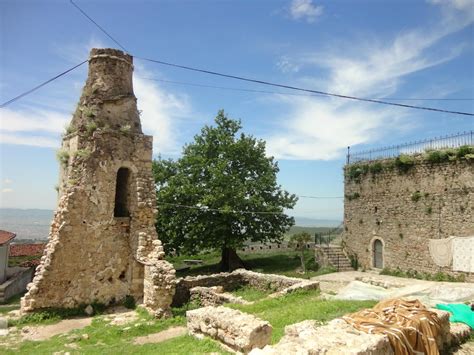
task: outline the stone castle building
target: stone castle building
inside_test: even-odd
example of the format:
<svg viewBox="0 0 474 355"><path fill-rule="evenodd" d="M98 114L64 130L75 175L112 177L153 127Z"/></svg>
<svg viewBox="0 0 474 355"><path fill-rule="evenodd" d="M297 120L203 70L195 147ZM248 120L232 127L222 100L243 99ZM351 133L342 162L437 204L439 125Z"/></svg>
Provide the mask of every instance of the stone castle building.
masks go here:
<svg viewBox="0 0 474 355"><path fill-rule="evenodd" d="M392 269L433 274L441 272L455 276L462 274L467 280L474 281L474 250L460 250L459 256L453 250L452 241L449 237L454 236L474 248L474 159L462 158L439 163L430 163L419 156L413 158L413 164L402 170L394 166L395 159L363 163L350 164L345 167L345 189L343 246L347 254L358 261L363 268ZM466 262L455 258L471 258L471 272L468 264L464 269L456 267L457 262Z"/></svg>
<svg viewBox="0 0 474 355"><path fill-rule="evenodd" d="M62 142L62 149L57 153L60 163L59 196L58 207L51 225L49 240L34 278L21 302L22 312L53 307L71 308L96 303L110 304L121 301L127 296L132 296L159 317L168 314L175 288L175 272L171 264L163 260L164 253L154 226L156 207L154 180L152 174L152 137L143 134L132 83L133 58L119 50L109 49L91 49L88 77L76 110Z"/></svg>

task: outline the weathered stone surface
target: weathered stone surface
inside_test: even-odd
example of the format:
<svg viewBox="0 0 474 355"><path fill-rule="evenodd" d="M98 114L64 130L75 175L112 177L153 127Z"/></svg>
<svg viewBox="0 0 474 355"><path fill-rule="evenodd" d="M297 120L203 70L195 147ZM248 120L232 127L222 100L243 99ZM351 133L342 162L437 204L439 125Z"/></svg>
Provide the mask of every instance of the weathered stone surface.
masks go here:
<svg viewBox="0 0 474 355"><path fill-rule="evenodd" d="M284 354L339 355L345 354L360 355L389 355L394 354L387 336L374 334L368 334L358 331L341 319L335 319L324 326L320 326L314 321L308 320L285 327L285 334L278 344L254 350L249 354L256 355Z"/></svg>
<svg viewBox="0 0 474 355"><path fill-rule="evenodd" d="M216 286L212 287L195 287L190 290L190 301L196 301L202 306L218 306L227 303L247 304L251 303L246 301L240 297L235 296L229 293L223 292L222 286Z"/></svg>
<svg viewBox="0 0 474 355"><path fill-rule="evenodd" d="M255 348L260 348L270 343L271 338L272 328L269 323L251 315L232 309L220 306L221 307L206 307L186 312L188 330L190 334L197 336L207 335L220 341L234 350L246 353Z"/></svg>
<svg viewBox="0 0 474 355"><path fill-rule="evenodd" d="M344 225L343 243L347 252L357 257L360 265L366 268L374 267L374 242L377 238L383 242L383 267L430 273L442 272L454 275L464 274L467 281L474 281L474 274L454 272L451 267L440 267L435 264L430 256L428 239L446 238L450 236L468 236L474 234L474 165L472 160L460 160L437 164L429 164L418 159L414 166L405 173L400 173L395 169L374 174L369 172L361 177L359 181L345 177Z"/></svg>
<svg viewBox="0 0 474 355"><path fill-rule="evenodd" d="M309 320L294 324L285 327L285 334L278 344L260 349L254 350L250 353L254 355L285 354L347 354L372 355L395 354L386 335L378 334L368 334L357 330L347 323L342 319L334 319L326 325L320 326L315 321ZM451 338L453 331L450 331L449 313L447 312L435 309L429 309L437 314L440 322L440 332L436 339L439 350L442 352L447 350L451 344ZM460 337L463 332L459 329Z"/></svg>
<svg viewBox="0 0 474 355"><path fill-rule="evenodd" d="M152 137L142 134L132 83L132 57L120 51L111 49L92 49L89 61L89 75L71 124L63 140L60 156L60 175L58 207L51 225L49 240L34 278L21 302L22 312L51 307L71 308L96 302L108 304L123 300L129 294L138 301L144 298L145 306L159 315L169 312L169 304L174 292L174 269L163 260L164 254L154 226L154 215L156 207L154 182L151 169Z"/></svg>

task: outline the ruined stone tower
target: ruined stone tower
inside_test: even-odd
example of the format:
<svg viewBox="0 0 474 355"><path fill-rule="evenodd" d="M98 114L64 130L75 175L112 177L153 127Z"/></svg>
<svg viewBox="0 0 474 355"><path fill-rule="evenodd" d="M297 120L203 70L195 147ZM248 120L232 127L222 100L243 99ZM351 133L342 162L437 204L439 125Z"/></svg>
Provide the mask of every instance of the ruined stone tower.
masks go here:
<svg viewBox="0 0 474 355"><path fill-rule="evenodd" d="M119 50L109 49L92 49L89 60L89 71L87 81L58 155L60 163L59 199L58 207L51 225L49 241L34 278L21 302L22 312L53 307L73 308L97 302L107 304L121 301L128 295L143 301L144 305L157 316L167 315L174 292L175 272L171 264L163 260L164 253L154 227L155 193L152 171L152 137L143 135L132 82L133 58Z"/></svg>

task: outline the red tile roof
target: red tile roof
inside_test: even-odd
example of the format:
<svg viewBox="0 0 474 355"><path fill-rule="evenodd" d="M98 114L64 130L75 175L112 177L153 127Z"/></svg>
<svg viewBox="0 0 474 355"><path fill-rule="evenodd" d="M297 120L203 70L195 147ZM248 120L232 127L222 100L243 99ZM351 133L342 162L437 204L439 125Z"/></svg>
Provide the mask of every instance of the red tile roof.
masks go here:
<svg viewBox="0 0 474 355"><path fill-rule="evenodd" d="M7 232L9 231L0 230L0 245L3 245L7 243L16 237L16 235L15 233Z"/></svg>
<svg viewBox="0 0 474 355"><path fill-rule="evenodd" d="M33 256L38 255L38 256L42 255L44 249L46 245L46 243L42 243L38 244L14 244L10 245L10 251L9 255L12 257L19 256Z"/></svg>

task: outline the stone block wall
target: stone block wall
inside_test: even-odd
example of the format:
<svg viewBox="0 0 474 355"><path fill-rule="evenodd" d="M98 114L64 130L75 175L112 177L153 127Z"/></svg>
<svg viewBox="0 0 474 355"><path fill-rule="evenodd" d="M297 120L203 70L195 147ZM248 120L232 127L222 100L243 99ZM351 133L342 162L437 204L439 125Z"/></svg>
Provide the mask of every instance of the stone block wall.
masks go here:
<svg viewBox="0 0 474 355"><path fill-rule="evenodd" d="M370 269L374 264L374 240L381 240L383 247L383 267L430 273L442 272L454 275L460 274L452 271L452 267L439 267L433 263L429 250L428 240L456 236L460 237L474 235L474 165L472 160L464 159L435 164L431 164L417 158L414 165L404 173L395 168L374 173L368 172L356 179L351 179L347 173L350 167L346 165L344 217L345 230L343 234L343 245L347 253L357 256L360 266ZM468 280L474 281L473 274L465 274Z"/></svg>

